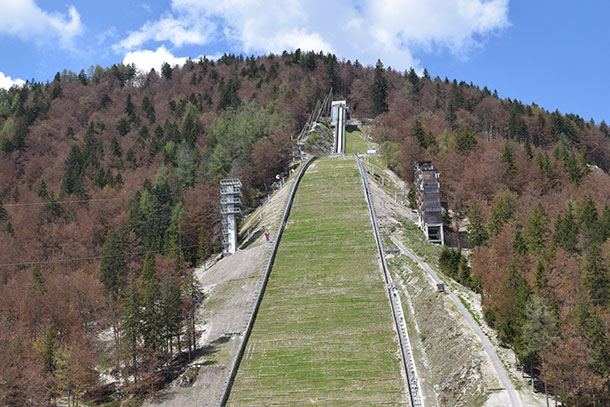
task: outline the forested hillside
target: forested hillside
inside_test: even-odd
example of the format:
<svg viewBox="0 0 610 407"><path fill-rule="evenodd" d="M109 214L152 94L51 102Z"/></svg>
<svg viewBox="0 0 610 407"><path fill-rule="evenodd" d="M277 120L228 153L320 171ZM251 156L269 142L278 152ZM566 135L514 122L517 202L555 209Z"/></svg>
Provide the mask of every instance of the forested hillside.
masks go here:
<svg viewBox="0 0 610 407"><path fill-rule="evenodd" d="M51 83L28 82L26 86L0 92L0 350L0 400L9 405L37 405L63 397L103 399L101 385L112 381L97 372L113 365L116 382L130 392L150 392L171 378L172 366L184 362L198 335L191 317L201 294L188 269L219 249L218 179L229 176L243 180L246 205L254 207L276 173L283 170L292 153L291 136L296 136L314 105L330 88L348 100L353 117L373 119L373 134L388 165L410 182L414 160L431 159L441 172L441 188L449 209L446 218L449 231L467 227L470 265L461 255L446 254L446 271L483 294L487 318L507 345L514 347L526 369L532 369L560 397L590 406L608 398L610 367L608 328L610 321L610 129L605 125L500 97L485 88L422 74L362 66L357 61L338 62L336 56L298 52L247 58L227 54L215 62L204 58L175 68L165 64L160 72L140 74L131 66L93 67L87 71L58 73ZM454 237L455 247L461 249L461 240ZM129 380L119 383L119 371Z"/></svg>
<svg viewBox="0 0 610 407"><path fill-rule="evenodd" d="M377 64L377 89L385 90L386 98L372 96L373 108L379 113L374 122L374 133L389 166L399 171L406 180L411 180L414 160L431 159L441 172L441 191L449 210L445 218L451 243L458 251L445 250L440 259L440 266L447 274L482 293L486 322L496 329L501 342L513 347L526 372L531 372L546 383L548 389L570 405L604 405L610 402L610 176L610 133L605 121L598 124L575 115L547 111L535 104L525 105L518 100L500 99L486 88L430 77L425 71L422 79L412 71L403 74L385 71ZM471 255L460 254L463 239L457 239L457 231L463 225L467 233L468 246L474 249Z"/></svg>

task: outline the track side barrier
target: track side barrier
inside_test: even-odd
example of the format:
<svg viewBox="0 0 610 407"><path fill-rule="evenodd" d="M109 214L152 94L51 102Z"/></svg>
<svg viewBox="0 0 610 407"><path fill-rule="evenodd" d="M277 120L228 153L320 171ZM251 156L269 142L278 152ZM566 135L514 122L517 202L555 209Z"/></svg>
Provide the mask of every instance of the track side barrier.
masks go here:
<svg viewBox="0 0 610 407"><path fill-rule="evenodd" d="M369 188L368 178L359 157L354 153L354 157L358 165L366 196L372 222L374 228L375 236L385 278L393 316L397 331L405 370L407 377L407 382L411 405L414 407L423 407L424 405L420 392L419 380L406 327L399 296L393 283L387 267L382 241Z"/></svg>
<svg viewBox="0 0 610 407"><path fill-rule="evenodd" d="M258 310L262 301L265 290L267 285L281 237L289 215L297 188L305 172L309 166L317 157L311 157L303 166L297 175L290 192L280 223L277 228L272 248L267 260L264 277L260 286L260 290L255 300L251 314L244 332L243 339L237 354L232 363L228 377L225 382L224 389L222 396L217 404L218 406L222 407L226 405L241 361L245 351L249 337L251 334Z"/></svg>

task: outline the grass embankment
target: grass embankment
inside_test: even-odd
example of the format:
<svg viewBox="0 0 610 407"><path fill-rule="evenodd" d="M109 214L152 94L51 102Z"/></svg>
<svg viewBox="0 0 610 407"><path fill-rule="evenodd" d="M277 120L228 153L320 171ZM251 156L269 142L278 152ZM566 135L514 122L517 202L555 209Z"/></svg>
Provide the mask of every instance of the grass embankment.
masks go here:
<svg viewBox="0 0 610 407"><path fill-rule="evenodd" d="M366 140L359 127L352 125L346 125L346 139L345 154L365 154L368 150L372 148L372 143Z"/></svg>
<svg viewBox="0 0 610 407"><path fill-rule="evenodd" d="M407 402L397 341L382 275L379 268L374 237L358 171L353 158L320 159L307 171L297 192L293 208L277 254L270 280L229 399L229 406L245 405L249 406L274 404L305 405L318 402L324 405L343 406L399 405Z"/></svg>

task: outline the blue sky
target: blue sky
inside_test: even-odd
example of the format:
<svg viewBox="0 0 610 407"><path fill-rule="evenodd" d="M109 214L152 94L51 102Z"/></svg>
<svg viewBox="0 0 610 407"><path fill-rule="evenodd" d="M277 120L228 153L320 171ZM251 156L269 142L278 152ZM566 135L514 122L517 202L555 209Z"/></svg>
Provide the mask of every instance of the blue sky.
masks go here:
<svg viewBox="0 0 610 407"><path fill-rule="evenodd" d="M388 66L401 70L413 66L419 70L426 67L433 76L454 78L498 90L500 96L536 103L548 109L576 113L587 119L610 121L609 82L610 2L603 0L580 2L561 0L335 0L169 0L165 1L127 0L84 1L80 0L0 0L0 87L7 87L16 81L34 78L39 81L50 81L56 72L67 69L77 72L96 64L107 66L119 62L134 63L145 71L164 62L181 63L185 57L216 56L225 52L257 54L300 48L334 52L339 57L373 65L378 57Z"/></svg>

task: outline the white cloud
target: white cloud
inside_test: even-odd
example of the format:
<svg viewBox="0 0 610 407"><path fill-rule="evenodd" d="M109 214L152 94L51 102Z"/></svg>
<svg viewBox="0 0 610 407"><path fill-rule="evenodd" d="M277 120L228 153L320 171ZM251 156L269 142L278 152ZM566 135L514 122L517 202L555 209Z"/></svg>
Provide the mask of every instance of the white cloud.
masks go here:
<svg viewBox="0 0 610 407"><path fill-rule="evenodd" d="M0 72L0 89L10 89L13 85L21 86L25 84L25 81L21 79L13 79L9 76L7 76L2 72Z"/></svg>
<svg viewBox="0 0 610 407"><path fill-rule="evenodd" d="M156 51L146 50L141 50L127 53L123 60L123 64L133 64L140 70L147 73L153 68L159 73L162 65L162 64L166 62L172 66L177 65L183 65L187 59L186 57L176 57L163 46L160 46Z"/></svg>
<svg viewBox="0 0 610 407"><path fill-rule="evenodd" d="M45 43L50 40L57 40L61 48L73 48L74 38L83 32L83 26L81 22L80 16L74 6L70 6L68 10L68 15L56 13L49 13L44 11L38 7L34 0L0 0L0 33L11 35L24 40L33 40L41 43Z"/></svg>
<svg viewBox="0 0 610 407"><path fill-rule="evenodd" d="M174 17L168 15L155 22L148 22L137 31L131 32L128 36L113 47L116 52L123 50L131 50L139 47L151 40L159 42L164 41L169 41L175 46L179 47L185 45L198 45L203 44L207 41L207 37L213 33L215 26L206 20L194 20L187 16Z"/></svg>
<svg viewBox="0 0 610 407"><path fill-rule="evenodd" d="M115 51L136 49L151 41L162 42L166 41L177 47L185 45L206 45L217 41L232 46L227 51L250 53L278 53L284 50L301 49L336 53L340 57L358 59L362 62L372 64L380 57L385 64L396 68L419 67L413 52L440 50L462 57L473 48L482 45L489 34L508 26L508 0L364 0L356 2L349 0L326 1L320 0L225 0L172 0L172 8L157 21L148 22L115 46Z"/></svg>

